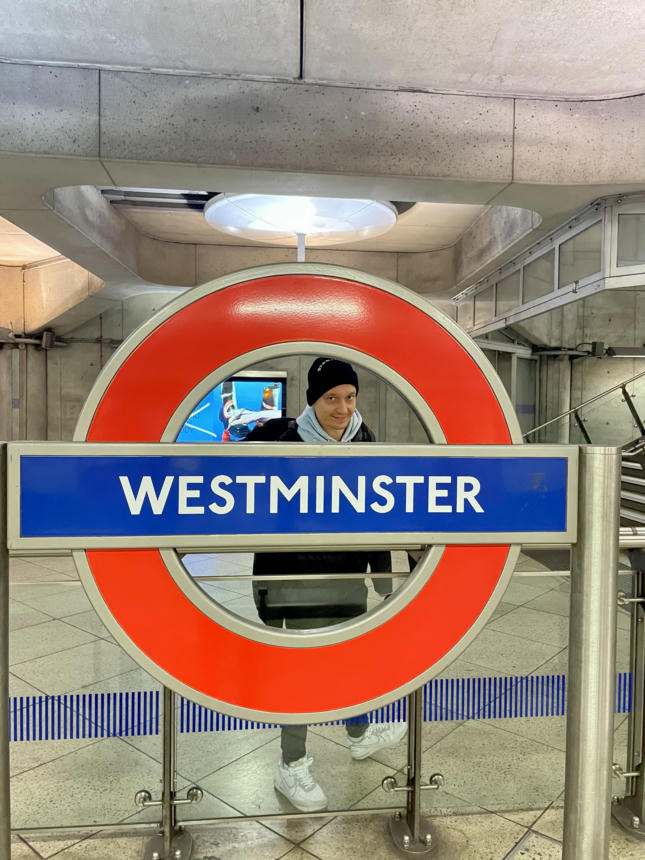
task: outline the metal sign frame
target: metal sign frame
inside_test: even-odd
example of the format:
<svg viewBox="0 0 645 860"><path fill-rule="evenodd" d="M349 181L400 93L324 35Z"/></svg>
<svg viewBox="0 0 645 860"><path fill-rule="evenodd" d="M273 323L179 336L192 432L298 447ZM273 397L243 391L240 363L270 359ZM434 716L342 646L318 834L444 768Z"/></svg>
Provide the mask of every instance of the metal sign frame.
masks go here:
<svg viewBox="0 0 645 860"><path fill-rule="evenodd" d="M342 267L296 263L245 270L190 290L168 304L125 341L100 374L81 412L74 441L89 443L172 443L193 406L218 382L259 362L294 354L327 355L355 362L390 383L414 410L434 444L510 446L523 440L509 396L483 353L458 325L416 294L390 281ZM429 546L407 581L383 604L348 622L304 634L251 623L201 596L172 549L74 549L74 555L85 589L106 626L128 653L161 682L201 704L244 718L296 723L351 717L413 690L447 666L471 642L493 612L511 577L520 548L496 535L495 542ZM460 613L444 611L458 596ZM308 678L308 689L292 683L293 677ZM320 545L336 543L326 534ZM243 668L254 666L252 680Z"/></svg>
<svg viewBox="0 0 645 860"><path fill-rule="evenodd" d="M311 547L338 548L369 547L404 547L432 544L569 543L575 542L578 450L569 446L547 445L532 448L488 445L335 445L331 454L328 445L264 443L259 445L155 444L17 442L8 444L8 543L10 550L26 552L30 550L144 548L194 548L215 547L219 550L255 551L300 548L304 537ZM189 463L198 458L216 463L224 459L231 461L228 466L233 472L235 460L274 458L280 463L295 459L312 461L349 458L354 463L382 457L395 458L403 470L406 459L449 461L468 460L476 464L487 461L520 460L566 461L566 527L561 530L491 531L483 530L373 531L324 531L230 533L213 531L164 534L112 534L108 536L23 536L21 524L21 503L24 499L21 483L21 463L35 457L65 459L90 458L180 458ZM43 496L51 496L55 505L71 494L64 488L43 487ZM210 517L215 527L219 521Z"/></svg>

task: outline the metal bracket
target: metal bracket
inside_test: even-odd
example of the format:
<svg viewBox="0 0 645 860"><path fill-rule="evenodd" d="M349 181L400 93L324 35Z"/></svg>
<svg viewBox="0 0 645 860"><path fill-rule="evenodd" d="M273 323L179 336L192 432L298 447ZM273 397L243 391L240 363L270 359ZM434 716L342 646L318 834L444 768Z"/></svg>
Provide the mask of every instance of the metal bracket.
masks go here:
<svg viewBox="0 0 645 860"><path fill-rule="evenodd" d="M627 597L623 591L617 591L617 602L619 606L622 606L632 604L645 603L645 598L641 597Z"/></svg>
<svg viewBox="0 0 645 860"><path fill-rule="evenodd" d="M174 806L199 803L203 798L203 790L198 786L192 786L187 791L187 795L185 799L172 798L170 802ZM135 794L134 801L137 806L141 808L160 806L162 805L162 800L152 800L152 794L147 790L140 790Z"/></svg>
<svg viewBox="0 0 645 860"><path fill-rule="evenodd" d="M612 771L613 775L620 779L635 778L641 776L640 771L626 772L623 769L618 763L612 763Z"/></svg>
<svg viewBox="0 0 645 860"><path fill-rule="evenodd" d="M408 784L404 785L399 785L394 776L387 776L382 781L381 786L385 792L390 792L403 791L408 792L412 791L412 785ZM420 784L419 787L422 790L436 790L442 787L445 783L444 776L440 773L436 773L431 775L427 784Z"/></svg>

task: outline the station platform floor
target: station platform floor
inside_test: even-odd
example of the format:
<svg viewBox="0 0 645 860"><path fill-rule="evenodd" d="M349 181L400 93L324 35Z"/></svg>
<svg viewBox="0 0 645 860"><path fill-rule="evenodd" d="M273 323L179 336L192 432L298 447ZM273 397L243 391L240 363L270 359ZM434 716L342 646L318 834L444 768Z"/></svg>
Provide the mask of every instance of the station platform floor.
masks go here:
<svg viewBox="0 0 645 860"><path fill-rule="evenodd" d="M385 775L401 776L407 758L405 741L359 762L350 758L344 726L311 726L307 750L315 758L312 771L329 796L329 811L323 815L236 822L240 815L261 816L296 811L273 790L273 772L279 757L278 728L179 732L177 739L178 796L197 783L205 793L201 804L179 807L179 816L194 837L194 860L292 860L399 857L387 834L388 813L372 813L368 810L399 805L401 796L385 794L380 785ZM437 847L432 856L446 860L547 860L561 858L565 716L489 717L483 712L468 720L446 710L423 727L423 776L440 771L446 779L442 790L423 792L424 812L430 821ZM160 795L161 739L151 720L146 732L103 738L74 736L65 740L14 740L11 744L13 860L56 857L62 860L140 860L154 831L127 829L131 824L158 821L158 809L139 810L134 803L134 792L146 788L156 797ZM126 655L105 629L86 597L70 557L12 558L10 582L10 695L23 705L33 697L160 690L160 685ZM501 605L479 636L442 675L447 678L523 678L567 674L568 577L522 555ZM250 555L208 555L186 557L185 566L196 575L217 571L232 575L249 573ZM233 611L252 617L255 612L248 581L203 586ZM610 857L614 860L645 860L645 844L632 841L614 826ZM618 609L617 673L629 669L629 615ZM627 714L616 713L614 760L625 766ZM363 809L366 814L350 818L333 814L348 809ZM612 791L619 796L625 785L615 778ZM202 818L226 818L218 824L199 824ZM119 824L121 829L101 830L105 824Z"/></svg>

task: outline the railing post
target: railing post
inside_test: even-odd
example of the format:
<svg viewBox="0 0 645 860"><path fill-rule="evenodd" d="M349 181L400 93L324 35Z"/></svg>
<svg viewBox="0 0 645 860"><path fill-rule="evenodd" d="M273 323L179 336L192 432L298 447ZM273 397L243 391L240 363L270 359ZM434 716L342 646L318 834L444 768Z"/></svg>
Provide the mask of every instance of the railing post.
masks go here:
<svg viewBox="0 0 645 860"><path fill-rule="evenodd" d="M619 511L621 457L619 447L588 446L580 448L580 468L578 518L578 538L572 554L565 785L563 860L607 860L609 848L615 686L616 578L618 563Z"/></svg>
<svg viewBox="0 0 645 860"><path fill-rule="evenodd" d="M7 546L6 523L7 494L6 477L6 443L0 444L0 484L1 488L0 519L0 857L11 857L10 768L9 761L9 623L9 558Z"/></svg>

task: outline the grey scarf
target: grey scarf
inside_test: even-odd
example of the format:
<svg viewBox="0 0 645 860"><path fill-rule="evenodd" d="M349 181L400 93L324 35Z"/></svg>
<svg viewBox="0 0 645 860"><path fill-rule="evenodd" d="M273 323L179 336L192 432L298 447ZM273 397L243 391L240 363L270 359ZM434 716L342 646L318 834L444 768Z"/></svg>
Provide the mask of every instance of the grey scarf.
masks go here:
<svg viewBox="0 0 645 860"><path fill-rule="evenodd" d="M307 405L303 412L296 420L299 434L304 441L312 443L327 442L337 442L334 438L327 434L318 421L313 406ZM358 431L362 423L362 419L357 409L353 413L340 441L345 442L351 441Z"/></svg>

